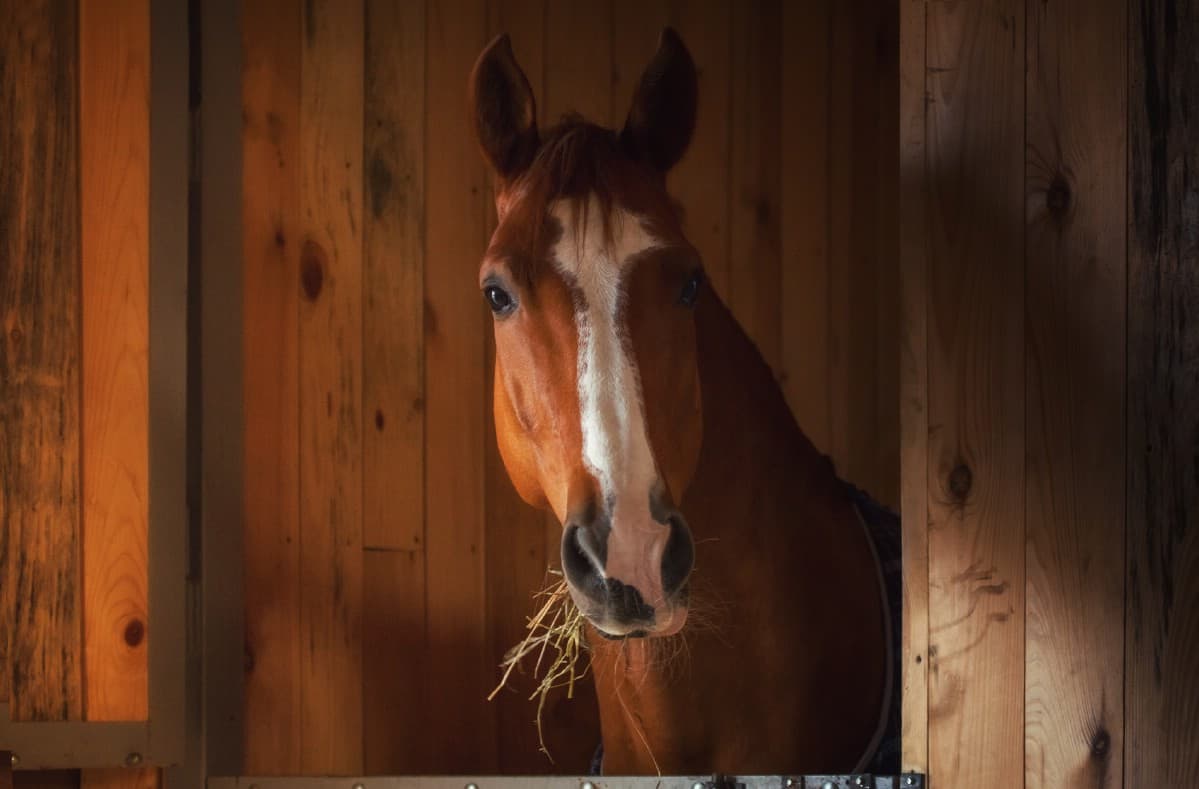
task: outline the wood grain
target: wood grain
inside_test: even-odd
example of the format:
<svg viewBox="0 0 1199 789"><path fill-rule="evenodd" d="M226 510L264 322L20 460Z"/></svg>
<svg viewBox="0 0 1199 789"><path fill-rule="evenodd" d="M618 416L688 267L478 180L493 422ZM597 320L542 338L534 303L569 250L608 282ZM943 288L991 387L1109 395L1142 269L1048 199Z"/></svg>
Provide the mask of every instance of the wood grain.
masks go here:
<svg viewBox="0 0 1199 789"><path fill-rule="evenodd" d="M851 441L856 400L852 392L852 348L853 295L851 285L855 228L854 223L854 176L855 168L854 127L856 104L854 100L855 50L855 2L831 3L828 33L830 56L827 112L829 129L827 195L829 276L826 296L829 325L825 341L827 365L826 376L829 404L829 438L825 450L831 457L839 473L852 480L856 471L852 468Z"/></svg>
<svg viewBox="0 0 1199 789"><path fill-rule="evenodd" d="M545 24L545 73L543 114L547 127L555 124L565 113L579 113L587 120L602 126L616 126L624 121L623 110L614 110L612 103L614 65L613 61L612 0L597 0L585 3L548 3Z"/></svg>
<svg viewBox="0 0 1199 789"><path fill-rule="evenodd" d="M1199 2L1137 0L1130 4L1129 164L1128 359L1127 606L1125 621L1125 786L1191 786L1199 784L1199 752L1193 735L1199 728L1199 581L1199 427L1199 226L1195 220L1199 199L1199 120L1192 111L1199 86Z"/></svg>
<svg viewBox="0 0 1199 789"><path fill-rule="evenodd" d="M425 54L426 17L424 4L368 1L365 8L365 151L367 212L364 218L363 329L364 442L363 451L364 540L363 705L364 766L366 773L402 773L420 769L429 737L424 724L410 711L424 708L425 636L424 322Z"/></svg>
<svg viewBox="0 0 1199 789"><path fill-rule="evenodd" d="M874 314L873 335L860 333L857 357L865 362L858 365L864 376L861 383L872 398L866 405L873 413L868 425L855 424L856 445L866 471L861 481L878 501L898 512L900 467L899 450L899 329L900 325L898 248L899 244L899 160L896 154L896 141L899 137L899 3L895 0L869 0L874 23L861 42L863 68L873 88L873 104L867 108L874 114L870 135L862 140L869 147L862 157L872 165L860 188L875 204L873 218L859 229L873 263L867 310Z"/></svg>
<svg viewBox="0 0 1199 789"><path fill-rule="evenodd" d="M1122 639L1125 443L1119 426L1124 420L1125 358L1110 350L1125 343L1125 172L1111 163L1125 160L1125 129L1110 119L1125 117L1126 8L1118 2L1027 4L1026 201L1025 259L1026 275L1026 552L1025 787L1107 787L1121 784L1123 745Z"/></svg>
<svg viewBox="0 0 1199 789"><path fill-rule="evenodd" d="M304 720L300 766L304 773L359 774L363 767L362 607L363 561L362 402L363 328L362 289L363 21L362 6L325 0L306 1L301 19L300 152L300 191L303 246L300 251L299 360L299 430L301 631L301 714Z"/></svg>
<svg viewBox="0 0 1199 789"><path fill-rule="evenodd" d="M930 240L927 225L926 121L925 0L903 0L900 6L899 97L899 246L899 401L901 478L900 485L900 511L902 522L903 580L902 744L901 770L928 773L928 604L929 600L928 549L928 459L929 437L928 408L928 256Z"/></svg>
<svg viewBox="0 0 1199 789"><path fill-rule="evenodd" d="M0 371L0 570L4 579L0 586L0 693L15 720L66 720L82 718L84 708L81 582L80 423L80 320L78 148L76 8L68 2L4 3L0 40L0 141L5 163L0 168Z"/></svg>
<svg viewBox="0 0 1199 789"><path fill-rule="evenodd" d="M778 376L781 359L781 307L778 295L781 283L781 241L780 220L781 180L778 163L780 147L781 3L773 0L753 4L735 3L731 13L730 114L730 264L736 272L731 282L729 307Z"/></svg>
<svg viewBox="0 0 1199 789"><path fill-rule="evenodd" d="M427 128L438 131L426 139L426 256L430 263L425 272L426 465L427 579L429 659L439 670L425 679L437 703L426 710L425 724L440 735L429 745L425 770L444 773L462 770L467 762L476 772L491 773L496 762L495 709L484 701L494 677L494 663L487 648L485 556L485 451L484 428L485 306L478 292L477 271L486 244L487 186L484 164L466 122L465 85L472 66L486 42L487 22L483 0L460 0L428 6Z"/></svg>
<svg viewBox="0 0 1199 789"><path fill-rule="evenodd" d="M300 653L303 645L300 624L299 432L299 334L300 250L303 243L300 212L300 8L294 0L252 0L244 6L242 28L243 63L242 210L244 320L243 355L245 480L244 587L246 658L243 741L247 774L299 774L305 721L301 713Z"/></svg>
<svg viewBox="0 0 1199 789"><path fill-rule="evenodd" d="M424 259L425 9L422 3L395 3L370 0L366 4L365 164L368 211L364 219L363 322L363 409L367 424L363 435L364 539L367 547L424 550L424 443L423 298Z"/></svg>
<svg viewBox="0 0 1199 789"><path fill-rule="evenodd" d="M429 692L427 677L437 669L426 661L425 564L423 551L365 550L363 561L363 696L364 772L369 775L394 775L418 773L424 771L430 743L438 737L418 712L438 703L437 697ZM469 754L462 753L463 768L469 767Z"/></svg>
<svg viewBox="0 0 1199 789"><path fill-rule="evenodd" d="M669 22L676 28L695 60L698 76L697 124L688 152L668 177L669 192L683 205L685 230L688 238L700 253L708 280L719 295L727 300L734 274L729 265L729 213L731 168L729 159L730 121L730 32L731 10L728 0L717 0L701 3L670 0L668 7Z"/></svg>
<svg viewBox="0 0 1199 789"><path fill-rule="evenodd" d="M145 720L148 715L148 647L153 635L148 616L148 521L149 179L149 111L150 53L148 0L107 0L80 5L80 75L83 394L82 475L84 495L83 550L86 718L97 721Z"/></svg>
<svg viewBox="0 0 1199 789"><path fill-rule="evenodd" d="M929 643L929 772L940 786L1015 786L1023 779L1024 619L1024 435L1023 216L1024 108L1024 3L1007 2L928 5L926 83L930 102L927 123L929 205L928 361Z"/></svg>
<svg viewBox="0 0 1199 789"><path fill-rule="evenodd" d="M782 48L781 129L782 146L780 164L784 177L781 184L781 287L778 296L785 306L781 311L781 380L790 408L807 437L823 452L831 451L831 395L829 383L830 301L829 196L831 147L829 109L831 100L830 67L833 45L830 39L831 3L785 3L782 26L788 45Z"/></svg>

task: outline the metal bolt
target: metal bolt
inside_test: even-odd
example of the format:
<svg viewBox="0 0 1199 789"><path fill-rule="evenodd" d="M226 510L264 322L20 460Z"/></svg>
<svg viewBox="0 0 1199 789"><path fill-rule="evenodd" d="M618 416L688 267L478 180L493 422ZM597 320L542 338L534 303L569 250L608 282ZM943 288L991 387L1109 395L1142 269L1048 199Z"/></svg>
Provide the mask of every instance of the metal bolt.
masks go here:
<svg viewBox="0 0 1199 789"><path fill-rule="evenodd" d="M593 783L589 781L584 781L581 786L581 789L596 789Z"/></svg>
<svg viewBox="0 0 1199 789"><path fill-rule="evenodd" d="M692 784L692 789L705 789L704 782L697 781Z"/></svg>
<svg viewBox="0 0 1199 789"><path fill-rule="evenodd" d="M125 759L125 765L128 767L137 767L142 763L143 759L141 754L136 752L130 752Z"/></svg>
<svg viewBox="0 0 1199 789"><path fill-rule="evenodd" d="M912 776L907 776L905 779L905 785L910 786L915 786L915 781Z"/></svg>
<svg viewBox="0 0 1199 789"><path fill-rule="evenodd" d="M835 784L831 781L827 781L822 784L822 789L837 789Z"/></svg>
<svg viewBox="0 0 1199 789"><path fill-rule="evenodd" d="M859 787L863 787L866 785L864 777L858 776L855 780L855 785Z"/></svg>
<svg viewBox="0 0 1199 789"><path fill-rule="evenodd" d="M468 783L465 787L465 789L479 789L478 785L474 783Z"/></svg>
<svg viewBox="0 0 1199 789"><path fill-rule="evenodd" d="M15 753L10 753L10 759L11 767L15 768L19 765L20 761L19 756Z"/></svg>
<svg viewBox="0 0 1199 789"><path fill-rule="evenodd" d="M365 789L364 784L362 783L357 783L353 784L352 789Z"/></svg>
<svg viewBox="0 0 1199 789"><path fill-rule="evenodd" d="M795 779L791 778L787 778L785 781L785 787L795 787L796 783Z"/></svg>

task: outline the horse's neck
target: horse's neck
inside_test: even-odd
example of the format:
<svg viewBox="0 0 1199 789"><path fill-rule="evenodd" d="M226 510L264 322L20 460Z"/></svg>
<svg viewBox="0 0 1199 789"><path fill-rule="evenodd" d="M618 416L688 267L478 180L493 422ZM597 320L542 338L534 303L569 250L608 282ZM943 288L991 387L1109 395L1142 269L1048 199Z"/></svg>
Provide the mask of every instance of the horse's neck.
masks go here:
<svg viewBox="0 0 1199 789"><path fill-rule="evenodd" d="M838 484L830 462L813 447L796 423L769 366L724 305L714 299L699 309L697 342L704 416L703 447L695 476L681 503L696 540L696 568L692 577L692 617L706 621L689 624L681 637L688 643L679 665L672 662L673 645L644 640L594 643L597 686L601 699L605 739L625 740L625 753L644 753L639 727L668 738L662 750L702 746L705 735L680 718L694 710L696 692L729 698L721 714L735 718L762 700L744 698L748 691L769 690L763 682L728 677L730 660L744 659L743 668L751 672L786 672L786 663L772 664L773 656L795 656L804 634L795 627L795 613L820 598L804 585L814 573L792 561L796 556L835 556ZM735 643L733 658L723 648Z"/></svg>
<svg viewBox="0 0 1199 789"><path fill-rule="evenodd" d="M701 515L722 502L743 509L747 504L760 514L779 516L753 525L769 534L795 532L784 527L789 515L799 516L805 494L832 491L836 478L830 461L816 449L800 429L771 370L757 348L723 303L713 299L698 317L698 347L705 432L700 464L687 498L701 499ZM708 518L699 526L709 531L708 536L725 538L745 534L746 524Z"/></svg>

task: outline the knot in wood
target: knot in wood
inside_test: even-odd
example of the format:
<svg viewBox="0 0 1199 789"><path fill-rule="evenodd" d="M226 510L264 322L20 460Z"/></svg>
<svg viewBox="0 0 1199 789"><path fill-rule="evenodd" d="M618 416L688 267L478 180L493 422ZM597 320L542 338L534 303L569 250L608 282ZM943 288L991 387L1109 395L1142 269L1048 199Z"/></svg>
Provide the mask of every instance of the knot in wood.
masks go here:
<svg viewBox="0 0 1199 789"><path fill-rule="evenodd" d="M1051 215L1059 219L1064 217L1069 211L1072 198L1072 190L1066 178L1059 173L1055 175L1046 192L1046 206Z"/></svg>
<svg viewBox="0 0 1199 789"><path fill-rule="evenodd" d="M1101 726L1091 739L1090 748L1092 755L1095 759L1102 760L1106 759L1110 751L1110 736L1106 729Z"/></svg>
<svg viewBox="0 0 1199 789"><path fill-rule="evenodd" d="M310 240L305 242L301 255L300 265L301 269L301 279L304 295L310 301L315 301L319 296L323 287L324 272L326 264L326 256L324 250L316 243Z"/></svg>
<svg viewBox="0 0 1199 789"><path fill-rule="evenodd" d="M972 472L968 466L963 463L958 463L951 471L948 478L948 490L955 500L962 502L966 500L970 493L972 486Z"/></svg>
<svg viewBox="0 0 1199 789"><path fill-rule="evenodd" d="M140 619L133 619L125 626L123 637L126 644L130 647L137 647L142 643L145 633L145 627L143 623Z"/></svg>

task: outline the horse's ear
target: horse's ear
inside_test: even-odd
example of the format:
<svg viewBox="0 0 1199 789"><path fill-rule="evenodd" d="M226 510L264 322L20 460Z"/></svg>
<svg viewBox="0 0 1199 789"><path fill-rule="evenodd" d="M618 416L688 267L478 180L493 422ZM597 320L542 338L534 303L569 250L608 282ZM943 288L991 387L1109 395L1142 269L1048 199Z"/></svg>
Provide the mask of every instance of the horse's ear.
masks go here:
<svg viewBox="0 0 1199 789"><path fill-rule="evenodd" d="M694 61L675 29L666 27L661 34L657 52L641 77L621 137L622 144L630 154L649 163L664 175L682 158L691 140L695 125L697 105L697 78Z"/></svg>
<svg viewBox="0 0 1199 789"><path fill-rule="evenodd" d="M472 71L469 90L471 121L479 144L489 163L501 179L509 180L521 174L531 163L539 145L535 101L529 81L515 59L508 35L504 34L494 39L480 55Z"/></svg>

